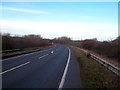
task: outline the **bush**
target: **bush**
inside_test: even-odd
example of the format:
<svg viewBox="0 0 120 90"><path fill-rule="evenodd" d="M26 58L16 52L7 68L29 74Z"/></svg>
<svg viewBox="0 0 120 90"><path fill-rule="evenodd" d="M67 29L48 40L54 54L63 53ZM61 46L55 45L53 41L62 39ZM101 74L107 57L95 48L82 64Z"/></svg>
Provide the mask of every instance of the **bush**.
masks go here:
<svg viewBox="0 0 120 90"><path fill-rule="evenodd" d="M107 42L109 41L104 41L102 42L96 41L92 39L90 40L86 40L82 41L82 46L81 44L82 48L83 48L95 51L100 54L106 55L107 57L111 58L115 58L120 60L119 57L120 59L119 53L120 55L120 47L119 49L120 45L120 37L118 37L118 38L112 41Z"/></svg>

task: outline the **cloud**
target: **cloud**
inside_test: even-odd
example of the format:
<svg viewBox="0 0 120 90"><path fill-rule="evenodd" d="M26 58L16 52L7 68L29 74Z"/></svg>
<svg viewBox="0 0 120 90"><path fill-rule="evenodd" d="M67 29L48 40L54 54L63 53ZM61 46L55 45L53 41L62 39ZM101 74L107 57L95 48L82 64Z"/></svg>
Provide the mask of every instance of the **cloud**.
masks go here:
<svg viewBox="0 0 120 90"><path fill-rule="evenodd" d="M9 7L4 7L0 8L0 9L5 10L13 11L20 12L30 13L39 14L48 14L48 12L46 11L38 10L26 9L19 8Z"/></svg>
<svg viewBox="0 0 120 90"><path fill-rule="evenodd" d="M107 40L116 38L118 35L118 25L114 24L102 23L91 23L75 22L38 22L22 21L5 20L0 20L2 32L9 32L13 34L22 34L20 35L29 34L40 34L44 37L47 38L51 38L51 39L56 37L65 36L72 37L70 38L76 39L80 39L95 38L95 37L99 39L97 40Z"/></svg>

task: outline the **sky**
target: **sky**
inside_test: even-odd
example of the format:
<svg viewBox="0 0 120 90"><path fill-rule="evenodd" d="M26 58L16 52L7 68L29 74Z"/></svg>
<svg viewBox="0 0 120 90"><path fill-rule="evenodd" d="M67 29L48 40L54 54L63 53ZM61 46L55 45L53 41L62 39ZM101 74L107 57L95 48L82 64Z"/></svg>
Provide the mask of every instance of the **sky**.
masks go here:
<svg viewBox="0 0 120 90"><path fill-rule="evenodd" d="M56 37L66 36L70 37L74 40L76 40L96 38L101 41L105 40L109 40L114 39L118 36L118 3L116 2L0 2L0 9L1 17L0 15L1 32L4 33L10 33L13 35L18 35L35 34L39 34L43 37L52 39Z"/></svg>

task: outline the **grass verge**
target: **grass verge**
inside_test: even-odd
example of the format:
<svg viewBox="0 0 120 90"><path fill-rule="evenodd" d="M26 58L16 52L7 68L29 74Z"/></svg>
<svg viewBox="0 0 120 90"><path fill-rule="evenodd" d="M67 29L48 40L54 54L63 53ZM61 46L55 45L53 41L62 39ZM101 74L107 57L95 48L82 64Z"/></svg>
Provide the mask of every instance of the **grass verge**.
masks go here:
<svg viewBox="0 0 120 90"><path fill-rule="evenodd" d="M75 54L76 57L78 61L80 69L80 76L83 89L84 88L118 88L116 89L120 88L120 77L116 75L103 66L99 63L92 59L85 56L81 51L74 47L71 47L71 48Z"/></svg>

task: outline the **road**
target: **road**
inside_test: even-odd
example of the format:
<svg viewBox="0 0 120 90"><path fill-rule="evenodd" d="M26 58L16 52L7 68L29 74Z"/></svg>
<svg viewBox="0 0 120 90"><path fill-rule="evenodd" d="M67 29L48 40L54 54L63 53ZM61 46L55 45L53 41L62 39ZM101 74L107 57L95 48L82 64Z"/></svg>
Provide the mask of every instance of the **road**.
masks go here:
<svg viewBox="0 0 120 90"><path fill-rule="evenodd" d="M2 72L0 72L0 73L2 76L2 88L80 88L80 78L79 67L76 59L72 51L67 46L58 44L53 47L45 50L31 53L18 56L2 60Z"/></svg>

